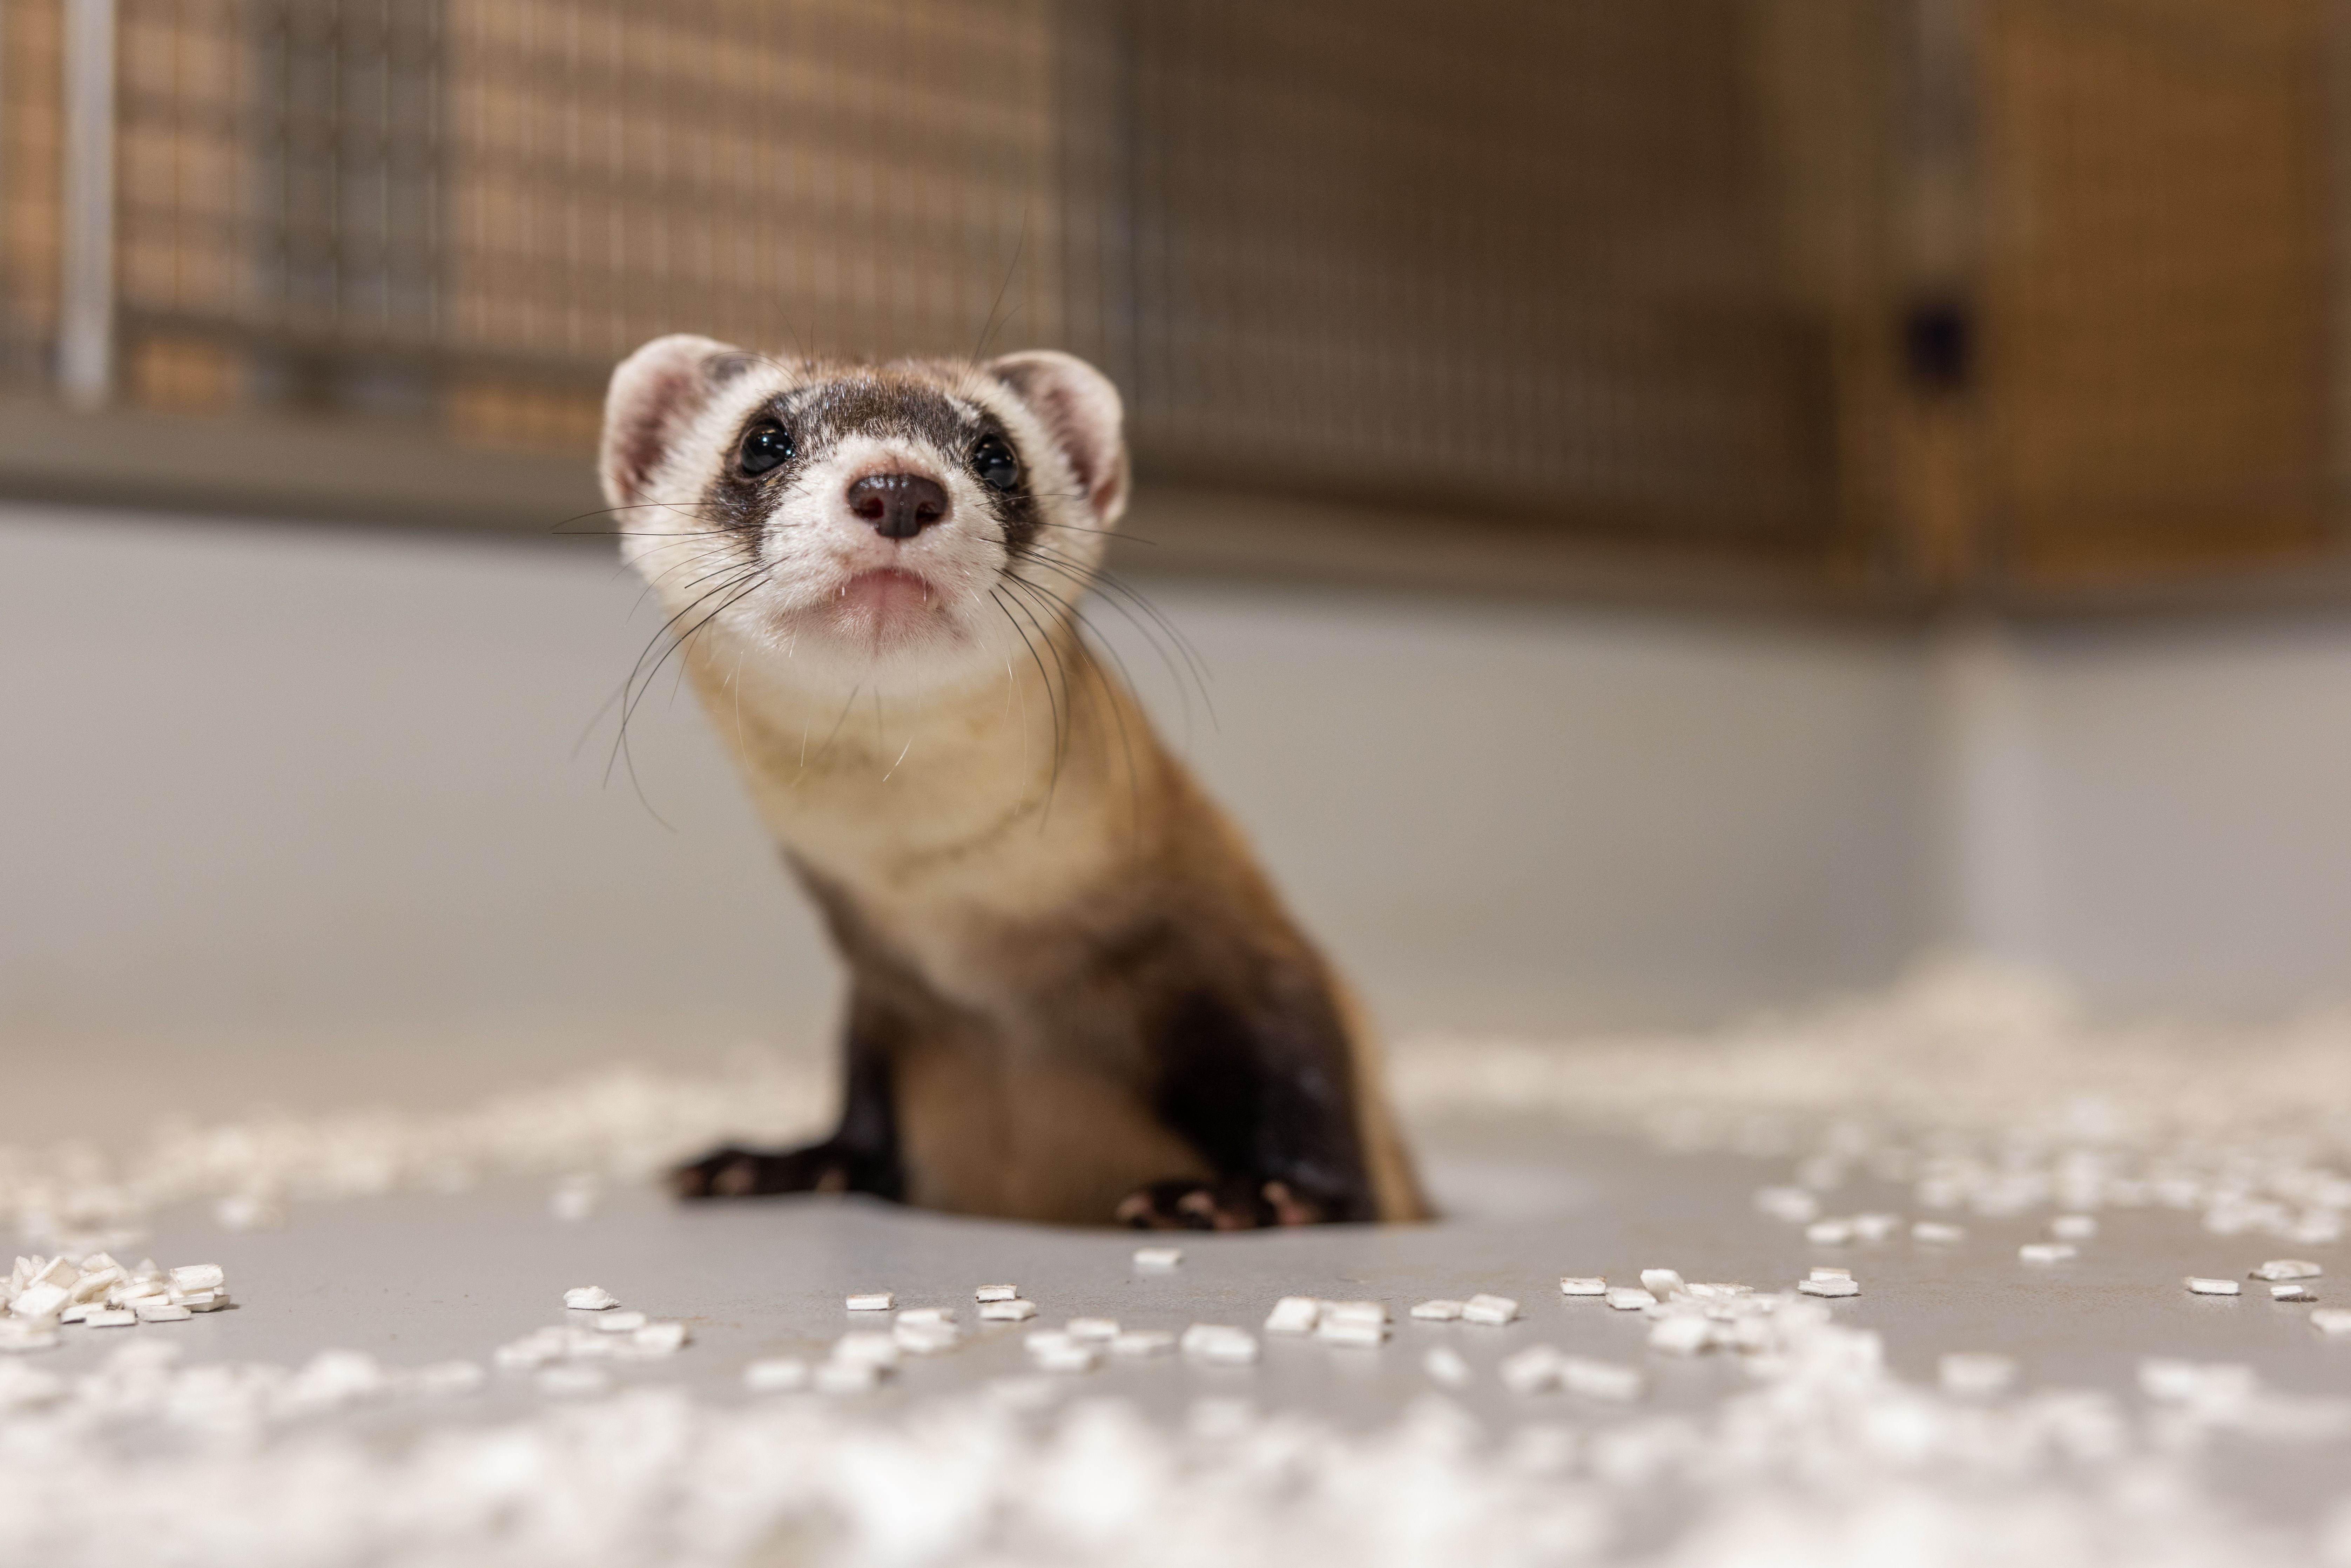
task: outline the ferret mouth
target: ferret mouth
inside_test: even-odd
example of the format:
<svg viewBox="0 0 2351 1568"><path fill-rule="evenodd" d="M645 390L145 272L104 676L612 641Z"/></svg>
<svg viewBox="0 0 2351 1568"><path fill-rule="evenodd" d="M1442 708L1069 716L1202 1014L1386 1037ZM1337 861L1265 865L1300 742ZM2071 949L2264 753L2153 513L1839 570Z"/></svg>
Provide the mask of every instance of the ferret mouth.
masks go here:
<svg viewBox="0 0 2351 1568"><path fill-rule="evenodd" d="M857 572L841 584L831 607L843 627L885 638L893 632L911 629L944 608L942 595L925 577L901 569L888 568Z"/></svg>

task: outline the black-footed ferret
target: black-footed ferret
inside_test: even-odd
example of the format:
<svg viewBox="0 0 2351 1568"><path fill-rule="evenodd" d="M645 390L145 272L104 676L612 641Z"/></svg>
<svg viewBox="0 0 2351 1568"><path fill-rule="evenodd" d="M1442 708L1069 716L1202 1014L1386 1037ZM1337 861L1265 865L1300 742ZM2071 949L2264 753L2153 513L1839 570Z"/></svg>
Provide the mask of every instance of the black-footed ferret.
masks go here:
<svg viewBox="0 0 2351 1568"><path fill-rule="evenodd" d="M1426 1210L1382 1086L1378 1058L1341 983L1284 909L1237 831L1159 741L1130 692L1095 662L1072 619L1127 497L1121 399L1099 371L1062 353L1025 352L982 362L782 362L700 337L652 341L617 367L611 383L600 467L625 552L669 612L691 677L789 864L819 904L851 973L842 1119L824 1142L791 1151L721 1150L674 1173L677 1190L693 1197L846 1189L956 1212L1051 1221L1205 1228L1424 1218Z"/></svg>

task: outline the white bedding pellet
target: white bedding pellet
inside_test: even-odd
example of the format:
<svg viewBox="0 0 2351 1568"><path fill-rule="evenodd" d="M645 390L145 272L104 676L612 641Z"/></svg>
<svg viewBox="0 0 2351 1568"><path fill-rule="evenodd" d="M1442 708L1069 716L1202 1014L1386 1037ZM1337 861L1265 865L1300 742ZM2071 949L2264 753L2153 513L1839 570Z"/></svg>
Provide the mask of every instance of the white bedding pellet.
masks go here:
<svg viewBox="0 0 2351 1568"><path fill-rule="evenodd" d="M1663 1318L1656 1322L1650 1332L1647 1343L1651 1348L1671 1354L1693 1355L1704 1350L1711 1341L1713 1325L1705 1317L1698 1315L1683 1315Z"/></svg>
<svg viewBox="0 0 2351 1568"><path fill-rule="evenodd" d="M618 1299L601 1286L591 1285L569 1289L564 1292L563 1304L569 1310L598 1312L608 1310L619 1306Z"/></svg>
<svg viewBox="0 0 2351 1568"><path fill-rule="evenodd" d="M1279 1299L1265 1319L1264 1331L1270 1333L1306 1334L1313 1331L1322 1315L1322 1302L1317 1299L1301 1296L1288 1296Z"/></svg>
<svg viewBox="0 0 2351 1568"><path fill-rule="evenodd" d="M1669 1269L1657 1268L1640 1270L1641 1285L1662 1301L1682 1293L1685 1289L1685 1282L1678 1271Z"/></svg>
<svg viewBox="0 0 2351 1568"><path fill-rule="evenodd" d="M1610 1402L1629 1403L1641 1397L1645 1380L1638 1368L1578 1356L1564 1356L1557 1364L1558 1383L1570 1394Z"/></svg>
<svg viewBox="0 0 2351 1568"><path fill-rule="evenodd" d="M1499 1326L1510 1322L1520 1315L1520 1304L1513 1299L1481 1293L1471 1297L1464 1303L1461 1315L1463 1322L1490 1326Z"/></svg>
<svg viewBox="0 0 2351 1568"><path fill-rule="evenodd" d="M634 1330L628 1337L629 1347L636 1353L647 1354L665 1354L676 1352L688 1343L687 1326L682 1322L668 1320L649 1322Z"/></svg>
<svg viewBox="0 0 2351 1568"><path fill-rule="evenodd" d="M890 1312L894 1306L894 1293L885 1291L852 1294L846 1298L846 1310L852 1312Z"/></svg>
<svg viewBox="0 0 2351 1568"><path fill-rule="evenodd" d="M493 1354L494 1364L503 1371L528 1371L560 1359L566 1352L559 1339L550 1339L542 1333L525 1336L497 1347Z"/></svg>
<svg viewBox="0 0 2351 1568"><path fill-rule="evenodd" d="M759 1359L749 1364L745 1368L743 1381L747 1391L755 1393L777 1393L799 1391L809 1386L811 1373L805 1362L795 1358L778 1357Z"/></svg>
<svg viewBox="0 0 2351 1568"><path fill-rule="evenodd" d="M2079 1250L2069 1242L2041 1242L2021 1244L2018 1254L2020 1260L2026 1262L2045 1264L2069 1260L2077 1256Z"/></svg>
<svg viewBox="0 0 2351 1568"><path fill-rule="evenodd" d="M286 1212L282 1204L267 1194L246 1192L225 1195L214 1203L213 1213L215 1223L229 1230L254 1230L277 1228L286 1223Z"/></svg>
<svg viewBox="0 0 2351 1568"><path fill-rule="evenodd" d="M11 1306L14 1316L26 1321L54 1318L69 1303L70 1292L67 1287L46 1281L30 1284L16 1295Z"/></svg>
<svg viewBox="0 0 2351 1568"><path fill-rule="evenodd" d="M1739 1283L1693 1281L1686 1285L1685 1293L1695 1300L1710 1302L1740 1300L1753 1295L1752 1287Z"/></svg>
<svg viewBox="0 0 2351 1568"><path fill-rule="evenodd" d="M1944 1393L1956 1397L1975 1398L1991 1397L2006 1392L2015 1378L2016 1364L2011 1357L1986 1353L1957 1353L1942 1355L1938 1364L1939 1385Z"/></svg>
<svg viewBox="0 0 2351 1568"><path fill-rule="evenodd" d="M2320 1332L2329 1334L2351 1334L2351 1308L2333 1307L2323 1307L2314 1310L2310 1315L2310 1321Z"/></svg>
<svg viewBox="0 0 2351 1568"><path fill-rule="evenodd" d="M1216 1364L1246 1364L1256 1362L1259 1354L1257 1339L1243 1330L1228 1325L1196 1323L1186 1330L1179 1340L1179 1347L1186 1356Z"/></svg>
<svg viewBox="0 0 2351 1568"><path fill-rule="evenodd" d="M1124 1330L1109 1343L1112 1354L1131 1357L1144 1357L1171 1352L1176 1347L1176 1336L1173 1332L1161 1330Z"/></svg>
<svg viewBox="0 0 2351 1568"><path fill-rule="evenodd" d="M921 1306L903 1309L897 1312L895 1321L902 1323L925 1322L953 1322L955 1319L955 1309L942 1306Z"/></svg>
<svg viewBox="0 0 2351 1568"><path fill-rule="evenodd" d="M1834 1279L1844 1280L1853 1278L1850 1268L1835 1266L1814 1266L1810 1270L1808 1277L1815 1281Z"/></svg>
<svg viewBox="0 0 2351 1568"><path fill-rule="evenodd" d="M1656 1304L1656 1297L1644 1287L1613 1287L1606 1291L1604 1299L1610 1307L1622 1311L1635 1311Z"/></svg>
<svg viewBox="0 0 2351 1568"><path fill-rule="evenodd" d="M582 1222L594 1215L601 1195L601 1184L592 1176L573 1176L559 1182L549 1194L549 1211L558 1219L571 1223ZM246 1228L250 1227L229 1224L229 1228Z"/></svg>
<svg viewBox="0 0 2351 1568"><path fill-rule="evenodd" d="M1064 1331L1057 1329L1041 1329L1028 1333L1023 1339L1024 1345L1030 1353L1040 1353L1075 1343Z"/></svg>
<svg viewBox="0 0 2351 1568"><path fill-rule="evenodd" d="M1815 1195L1804 1188L1796 1186L1771 1186L1757 1189L1753 1199L1756 1208L1770 1216L1792 1224L1807 1224L1819 1217L1819 1203Z"/></svg>
<svg viewBox="0 0 2351 1568"><path fill-rule="evenodd" d="M476 1363L465 1360L453 1360L422 1365L408 1375L407 1385L418 1394L434 1396L446 1396L477 1392L486 1385L487 1379L485 1370Z"/></svg>
<svg viewBox="0 0 2351 1568"><path fill-rule="evenodd" d="M2094 1216L2084 1214L2066 1214L2054 1217L2049 1224L2049 1231L2052 1237L2063 1241L2078 1241L2091 1239L2098 1233L2098 1221Z"/></svg>
<svg viewBox="0 0 2351 1568"><path fill-rule="evenodd" d="M1829 1218L1816 1221L1806 1227L1805 1234L1807 1241L1822 1245L1842 1245L1853 1239L1854 1228L1850 1220L1842 1218Z"/></svg>
<svg viewBox="0 0 2351 1568"><path fill-rule="evenodd" d="M84 1325L91 1328L131 1326L139 1321L137 1312L128 1309L106 1308L93 1311L84 1321Z"/></svg>
<svg viewBox="0 0 2351 1568"><path fill-rule="evenodd" d="M982 1396L993 1406L1007 1413L1024 1416L1039 1414L1053 1406L1061 1398L1063 1391L1055 1378L1037 1374L1023 1374L989 1379L981 1388Z"/></svg>
<svg viewBox="0 0 2351 1568"><path fill-rule="evenodd" d="M1069 1320L1064 1326L1064 1331L1071 1340L1082 1343L1106 1343L1116 1338L1121 1327L1115 1320L1097 1317L1081 1317Z"/></svg>
<svg viewBox="0 0 2351 1568"><path fill-rule="evenodd" d="M1855 1296L1861 1292L1858 1282L1850 1278L1809 1278L1798 1283L1797 1290L1803 1294L1825 1298L1840 1298Z"/></svg>
<svg viewBox="0 0 2351 1568"><path fill-rule="evenodd" d="M1386 1324L1391 1315L1384 1301L1326 1301L1322 1303L1322 1319Z"/></svg>
<svg viewBox="0 0 2351 1568"><path fill-rule="evenodd" d="M1032 1342L1029 1350L1032 1362L1042 1371L1059 1373L1081 1373L1090 1371L1099 1363L1100 1352L1095 1346L1063 1340L1060 1344L1040 1347Z"/></svg>
<svg viewBox="0 0 2351 1568"><path fill-rule="evenodd" d="M1039 1310L1035 1302L1020 1298L1013 1298L983 1300L977 1306L977 1314L983 1321L1008 1322L1023 1321L1036 1316Z"/></svg>
<svg viewBox="0 0 2351 1568"><path fill-rule="evenodd" d="M137 1316L141 1322L155 1322L185 1321L193 1315L189 1308L166 1301L142 1301L135 1310Z"/></svg>
<svg viewBox="0 0 2351 1568"><path fill-rule="evenodd" d="M1171 1269L1180 1265L1183 1256L1182 1249L1171 1247L1147 1247L1135 1249L1132 1255L1134 1263L1136 1267L1148 1270Z"/></svg>
<svg viewBox="0 0 2351 1568"><path fill-rule="evenodd" d="M1424 1372L1434 1381L1446 1388L1459 1389L1468 1385L1472 1378L1471 1369L1466 1360L1451 1346L1440 1344L1432 1347L1423 1358Z"/></svg>
<svg viewBox="0 0 2351 1568"><path fill-rule="evenodd" d="M834 1341L831 1352L831 1361L843 1363L862 1362L884 1367L894 1367L901 1358L901 1349L893 1336L884 1331L866 1329L846 1332Z"/></svg>
<svg viewBox="0 0 2351 1568"><path fill-rule="evenodd" d="M811 1386L818 1392L830 1395L843 1395L872 1391L879 1383L886 1368L873 1362L832 1360L817 1366L810 1376Z"/></svg>
<svg viewBox="0 0 2351 1568"><path fill-rule="evenodd" d="M2250 1271L2249 1278L2273 1281L2304 1280L2320 1277L2324 1273L2321 1265L2300 1260L2273 1260Z"/></svg>
<svg viewBox="0 0 2351 1568"><path fill-rule="evenodd" d="M126 1281L127 1276L120 1266L110 1266L101 1269L85 1270L70 1290L72 1298L77 1303L101 1301L112 1288Z"/></svg>
<svg viewBox="0 0 2351 1568"><path fill-rule="evenodd" d="M2242 1404L2257 1392L2260 1379L2252 1367L2242 1364L2201 1363L2174 1358L2145 1358L2138 1363L2137 1373L2141 1393L2153 1401L2214 1407Z"/></svg>
<svg viewBox="0 0 2351 1568"><path fill-rule="evenodd" d="M1604 1277L1562 1277L1560 1282L1562 1294L1569 1296L1586 1297L1604 1296L1609 1287Z"/></svg>
<svg viewBox="0 0 2351 1568"><path fill-rule="evenodd" d="M1498 1377L1510 1392L1522 1396L1530 1396L1559 1386L1562 1364L1564 1359L1556 1348L1547 1344L1530 1345L1504 1358L1496 1367Z"/></svg>
<svg viewBox="0 0 2351 1568"><path fill-rule="evenodd" d="M1417 1303L1409 1310L1409 1315L1416 1320L1427 1321L1455 1321L1461 1317L1466 1303L1458 1300L1437 1299Z"/></svg>
<svg viewBox="0 0 2351 1568"><path fill-rule="evenodd" d="M911 1318L902 1315L893 1325L892 1333L895 1342L909 1352L919 1354L936 1354L953 1349L961 1340L960 1331L953 1322L933 1317Z"/></svg>
<svg viewBox="0 0 2351 1568"><path fill-rule="evenodd" d="M974 1292L975 1301L983 1303L997 1301L1006 1301L1018 1299L1019 1293L1017 1286L1008 1283L1001 1284L987 1284L977 1287Z"/></svg>
<svg viewBox="0 0 2351 1568"><path fill-rule="evenodd" d="M537 1374L536 1384L544 1394L559 1396L590 1396L608 1392L611 1385L610 1375L600 1367L581 1364L563 1364L548 1367Z"/></svg>
<svg viewBox="0 0 2351 1568"><path fill-rule="evenodd" d="M2190 1276L2184 1281L2188 1291L2201 1295L2235 1296L2241 1293L2240 1283L2233 1280Z"/></svg>
<svg viewBox="0 0 2351 1568"><path fill-rule="evenodd" d="M225 1271L221 1266L214 1264L196 1264L172 1268L168 1273L172 1288L184 1291L216 1289L225 1283Z"/></svg>
<svg viewBox="0 0 2351 1568"><path fill-rule="evenodd" d="M101 1309L99 1305L89 1302L78 1302L66 1307L58 1315L57 1320L60 1324L73 1324L84 1322L91 1312Z"/></svg>
<svg viewBox="0 0 2351 1568"><path fill-rule="evenodd" d="M646 1324L649 1320L646 1313L635 1310L601 1312L593 1322L594 1331L608 1333L632 1333Z"/></svg>
<svg viewBox="0 0 2351 1568"><path fill-rule="evenodd" d="M1890 1239L1901 1227L1901 1218L1897 1215L1880 1213L1865 1213L1852 1217L1851 1223L1854 1238L1865 1242L1877 1242Z"/></svg>
<svg viewBox="0 0 2351 1568"><path fill-rule="evenodd" d="M2268 1288L2273 1301L2298 1302L2316 1301L2316 1297L2306 1286L2297 1281L2284 1281L2273 1284Z"/></svg>
<svg viewBox="0 0 2351 1568"><path fill-rule="evenodd" d="M1944 1222L1922 1220L1915 1223L1911 1228L1912 1239L1917 1242L1933 1245L1950 1245L1965 1241L1967 1232L1962 1227Z"/></svg>
<svg viewBox="0 0 2351 1568"><path fill-rule="evenodd" d="M1323 1343L1355 1348L1377 1348L1385 1342L1388 1331L1384 1322L1353 1318L1340 1318L1326 1316L1318 1322L1313 1337Z"/></svg>

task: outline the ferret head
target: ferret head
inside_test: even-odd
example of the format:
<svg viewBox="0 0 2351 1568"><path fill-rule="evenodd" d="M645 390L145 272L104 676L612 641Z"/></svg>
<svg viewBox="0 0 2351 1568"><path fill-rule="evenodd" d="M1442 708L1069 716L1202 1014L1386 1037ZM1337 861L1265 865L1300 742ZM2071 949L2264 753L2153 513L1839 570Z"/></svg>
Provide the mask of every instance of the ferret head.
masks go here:
<svg viewBox="0 0 2351 1568"><path fill-rule="evenodd" d="M1128 488L1118 393L1100 372L1068 354L1028 351L980 363L908 361L877 365L771 359L705 338L679 335L651 341L616 368L608 394L600 469L605 497L617 510L625 555L660 595L676 634L764 646L787 656L791 679L819 687L950 685L994 675L1064 621L1095 569Z"/></svg>

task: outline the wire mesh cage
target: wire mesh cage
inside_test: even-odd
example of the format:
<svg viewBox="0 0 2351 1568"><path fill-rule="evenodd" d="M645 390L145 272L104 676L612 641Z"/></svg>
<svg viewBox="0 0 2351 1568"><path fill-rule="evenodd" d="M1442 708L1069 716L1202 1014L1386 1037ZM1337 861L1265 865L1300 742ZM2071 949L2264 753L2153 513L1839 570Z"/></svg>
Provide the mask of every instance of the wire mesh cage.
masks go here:
<svg viewBox="0 0 2351 1568"><path fill-rule="evenodd" d="M2339 535L2339 33L2321 0L1955 0L1596 4L985 0L0 0L0 362L20 388L140 410L392 422L472 449L580 455L592 444L600 382L612 361L657 332L695 330L778 353L882 357L1057 345L1096 359L1125 390L1144 484L1311 500L1449 528L1763 564L1887 597L2001 592L2329 554Z"/></svg>

